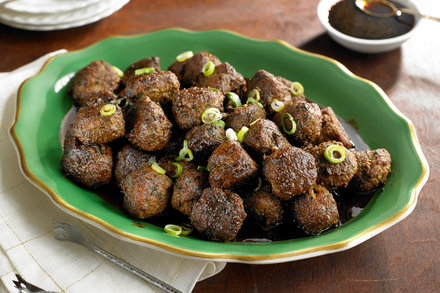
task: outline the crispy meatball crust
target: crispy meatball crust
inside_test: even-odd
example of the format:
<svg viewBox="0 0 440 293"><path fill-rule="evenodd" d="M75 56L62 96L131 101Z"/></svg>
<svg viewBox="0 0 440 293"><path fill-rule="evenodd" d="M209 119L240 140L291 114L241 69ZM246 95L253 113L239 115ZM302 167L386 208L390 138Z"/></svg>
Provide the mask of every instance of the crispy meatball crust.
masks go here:
<svg viewBox="0 0 440 293"><path fill-rule="evenodd" d="M194 156L197 160L202 162L206 160L217 147L221 144L226 141L225 130L221 126L212 124L202 124L204 125L197 126L188 131L185 137L186 141L187 139L189 149L192 151Z"/></svg>
<svg viewBox="0 0 440 293"><path fill-rule="evenodd" d="M224 188L228 189L239 186L244 184L254 177L258 171L258 167L256 163L237 141L226 141L217 147L208 159L209 177L209 182L211 186Z"/></svg>
<svg viewBox="0 0 440 293"><path fill-rule="evenodd" d="M234 67L226 62L216 66L213 73L210 76L200 75L194 85L198 87L204 87L215 88L219 90L224 94L231 92L235 92L239 93L243 90L241 89L247 85L242 75L236 71Z"/></svg>
<svg viewBox="0 0 440 293"><path fill-rule="evenodd" d="M307 233L313 235L317 235L330 228L339 224L339 214L335 200L329 191L324 186L317 185L306 193L295 197L292 206L292 210L294 217L301 228Z"/></svg>
<svg viewBox="0 0 440 293"><path fill-rule="evenodd" d="M180 84L175 74L169 71L155 71L157 72L140 74L133 77L127 81L126 90L126 95L131 101L135 101L143 97L148 96L152 101L157 102L163 104L171 100L174 95L179 91Z"/></svg>
<svg viewBox="0 0 440 293"><path fill-rule="evenodd" d="M248 95L252 89L259 89L261 99L260 101L264 106L268 113L272 113L273 111L271 107L271 104L274 99L276 99L287 104L295 103L299 100L304 100L306 97L302 96L297 97L292 95L289 88L274 75L264 70L258 70L247 84Z"/></svg>
<svg viewBox="0 0 440 293"><path fill-rule="evenodd" d="M375 149L377 150L358 151L354 151L358 164L358 169L350 184L356 188L362 191L366 191L371 190L378 187L386 182L388 175L391 170L391 157L389 153L386 149Z"/></svg>
<svg viewBox="0 0 440 293"><path fill-rule="evenodd" d="M121 183L121 188L124 195L123 205L130 215L139 219L145 219L161 213L167 206L172 189L172 180L166 175L160 174L153 170L148 163L143 163L140 167L130 173L126 177Z"/></svg>
<svg viewBox="0 0 440 293"><path fill-rule="evenodd" d="M255 219L265 227L271 227L281 223L283 216L283 208L281 202L279 198L267 192L261 191L256 192L245 198L244 202L246 211L249 216Z"/></svg>
<svg viewBox="0 0 440 293"><path fill-rule="evenodd" d="M185 88L193 86L195 82L198 78L202 71L203 66L208 62L212 61L216 66L221 64L221 61L215 56L205 51L197 53L192 57L182 62L177 61L170 65L168 69L169 70L176 74L183 88Z"/></svg>
<svg viewBox="0 0 440 293"><path fill-rule="evenodd" d="M148 153L130 145L125 145L118 153L116 157L115 169L114 170L114 175L117 182L121 182L125 177L133 171L141 166L142 164L151 160L156 161L155 155Z"/></svg>
<svg viewBox="0 0 440 293"><path fill-rule="evenodd" d="M333 141L327 141L329 142L324 142L316 146L310 148L311 154L315 157L318 170L318 176L317 183L331 190L341 187L346 187L357 171L358 167L356 156L350 150L346 149L341 142ZM346 158L343 162L335 164L328 162L324 155L325 149L330 145L337 145L341 147L345 152Z"/></svg>
<svg viewBox="0 0 440 293"><path fill-rule="evenodd" d="M229 241L235 238L241 227L246 216L242 200L239 195L228 191L224 191L220 188L212 187L204 190L201 197L199 199L194 205L190 217L192 226L205 238L215 241Z"/></svg>
<svg viewBox="0 0 440 293"><path fill-rule="evenodd" d="M193 88L183 89L177 93L172 101L172 112L176 122L181 129L188 130L194 127L202 124L201 116L204 111L209 108L216 108L222 111L223 109L223 104L224 96L221 92L212 90L205 88L191 87Z"/></svg>
<svg viewBox="0 0 440 293"><path fill-rule="evenodd" d="M100 112L101 108L105 106L105 103L98 103L87 106L81 107L78 111L75 119L72 124L72 135L78 138L84 145L108 143L125 135L125 122L121 108L117 105L111 104L116 107L116 112L110 115L106 116L101 115Z"/></svg>
<svg viewBox="0 0 440 293"><path fill-rule="evenodd" d="M112 175L113 160L111 148L105 144L93 145L84 145L80 143L80 141L69 133L66 136L64 144L64 152L61 161L62 170L65 176L78 183L88 187L95 188L110 183Z"/></svg>
<svg viewBox="0 0 440 293"><path fill-rule="evenodd" d="M225 122L227 128L232 128L236 132L240 131L243 126L249 127L252 122L259 119L266 119L266 114L265 110L261 108L255 103L249 103L233 109L228 117Z"/></svg>
<svg viewBox="0 0 440 293"><path fill-rule="evenodd" d="M124 75L121 79L121 84L125 86L126 85L128 80L135 76L135 72L137 69L148 68L154 68L156 72L157 71L160 71L160 58L156 56L152 56L151 58L144 58L133 63L124 71Z"/></svg>
<svg viewBox="0 0 440 293"><path fill-rule="evenodd" d="M308 153L296 147L291 146L289 147L285 147L277 150L270 155L265 157L263 161L263 173L267 180L271 183L272 189L272 193L282 199L287 200L295 196L306 192L315 185L317 177L317 171L314 157Z"/></svg>
<svg viewBox="0 0 440 293"><path fill-rule="evenodd" d="M327 107L321 110L322 114L322 128L320 137L317 141L322 142L329 141L333 140L341 142L346 148L350 149L354 147L354 146L342 125L331 107Z"/></svg>
<svg viewBox="0 0 440 293"><path fill-rule="evenodd" d="M290 144L280 131L276 124L273 121L265 119L260 119L254 123L250 126L248 134L244 141L245 146L250 148L261 156L269 154L273 152L274 150L290 146Z"/></svg>
<svg viewBox="0 0 440 293"><path fill-rule="evenodd" d="M281 111L275 114L273 120L281 130L283 129L281 119L285 113L291 114L296 126L296 131L291 135L286 135L293 144L300 145L313 144L321 136L322 118L321 110L318 104L303 101L298 103L288 105ZM288 118L284 116L286 128L291 126Z"/></svg>
<svg viewBox="0 0 440 293"><path fill-rule="evenodd" d="M113 92L118 88L120 80L118 74L112 65L102 60L98 60L92 62L85 67L79 70L75 75L72 80L68 91L71 95L73 102L76 106L82 106L87 104L90 99L96 99L97 96L101 96L103 92L107 91ZM103 95L108 95L108 92L107 92Z"/></svg>
<svg viewBox="0 0 440 293"><path fill-rule="evenodd" d="M162 149L169 141L171 137L171 133L172 125L166 116L160 105L152 101L147 97L144 98L131 105L130 111L127 116L127 137L130 142L141 149L147 151L154 151Z"/></svg>

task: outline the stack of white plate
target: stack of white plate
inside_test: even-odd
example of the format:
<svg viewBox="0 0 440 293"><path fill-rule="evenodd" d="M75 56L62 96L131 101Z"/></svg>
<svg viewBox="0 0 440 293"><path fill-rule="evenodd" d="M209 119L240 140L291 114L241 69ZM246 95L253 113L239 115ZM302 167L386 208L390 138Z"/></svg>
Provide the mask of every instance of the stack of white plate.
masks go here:
<svg viewBox="0 0 440 293"><path fill-rule="evenodd" d="M0 22L13 27L30 30L38 30L43 31L65 29L84 25L95 22L110 15L124 6L130 0L11 0L0 1Z"/></svg>

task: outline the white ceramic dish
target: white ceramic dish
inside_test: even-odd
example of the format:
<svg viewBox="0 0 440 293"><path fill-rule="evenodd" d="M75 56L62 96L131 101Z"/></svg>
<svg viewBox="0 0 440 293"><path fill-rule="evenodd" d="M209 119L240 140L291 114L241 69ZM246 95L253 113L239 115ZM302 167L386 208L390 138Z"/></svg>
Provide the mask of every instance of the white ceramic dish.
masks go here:
<svg viewBox="0 0 440 293"><path fill-rule="evenodd" d="M13 1L6 4L4 6L5 9L16 12L20 12L32 14L47 13L56 13L69 11L85 7L95 3L100 2L100 0L16 0L18 1Z"/></svg>
<svg viewBox="0 0 440 293"><path fill-rule="evenodd" d="M337 30L330 25L328 20L329 12L332 6L342 0L321 0L317 8L317 17L332 39L341 45L352 50L363 53L379 53L389 51L398 48L415 33L420 22L420 18L415 16L415 26L407 33L397 37L387 39L373 40L357 38L349 36ZM407 0L398 0L398 2L417 11L419 11L415 4Z"/></svg>

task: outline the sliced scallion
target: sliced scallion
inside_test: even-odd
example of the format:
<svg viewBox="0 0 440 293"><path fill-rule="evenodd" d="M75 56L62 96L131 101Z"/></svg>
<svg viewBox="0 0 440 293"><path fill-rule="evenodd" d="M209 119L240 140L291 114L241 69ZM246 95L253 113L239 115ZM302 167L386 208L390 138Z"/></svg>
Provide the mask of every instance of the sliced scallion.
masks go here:
<svg viewBox="0 0 440 293"><path fill-rule="evenodd" d="M209 172L209 166L204 167L206 166L199 166L201 165L197 166L197 170L200 171L205 171Z"/></svg>
<svg viewBox="0 0 440 293"><path fill-rule="evenodd" d="M290 87L290 89L291 93L295 96L299 96L304 93L304 88L301 83L297 82L293 82Z"/></svg>
<svg viewBox="0 0 440 293"><path fill-rule="evenodd" d="M211 123L214 125L218 125L223 128L225 128L225 122L222 120L218 120Z"/></svg>
<svg viewBox="0 0 440 293"><path fill-rule="evenodd" d="M183 169L181 164L176 162L173 162L173 166L174 164L177 168L177 170L175 174L170 176L170 177L174 178L178 178L182 172Z"/></svg>
<svg viewBox="0 0 440 293"><path fill-rule="evenodd" d="M157 162L151 160L147 162L150 164L152 169L158 173L164 175L166 173L166 169L165 171L162 167L161 168Z"/></svg>
<svg viewBox="0 0 440 293"><path fill-rule="evenodd" d="M251 90L248 95L248 98L252 98L256 100L257 101L261 100L260 99L260 92L259 90L255 88L256 89Z"/></svg>
<svg viewBox="0 0 440 293"><path fill-rule="evenodd" d="M335 164L340 163L344 161L346 157L346 153L344 149L341 146L332 144L332 145L327 146L327 147L324 152L324 156L329 163Z"/></svg>
<svg viewBox="0 0 440 293"><path fill-rule="evenodd" d="M193 160L193 155L191 149L188 148L188 144L187 140L184 140L183 143L183 147L179 152L179 156L175 158L176 161L180 161L183 159L185 159L185 161L189 161Z"/></svg>
<svg viewBox="0 0 440 293"><path fill-rule="evenodd" d="M100 114L103 116L109 116L115 113L116 111L117 110L115 105L113 104L107 104L100 108Z"/></svg>
<svg viewBox="0 0 440 293"><path fill-rule="evenodd" d="M296 130L296 124L291 114L289 113L284 113L281 118L281 122L283 129L284 132L291 135L292 134L294 134ZM286 124L285 118L288 117L288 119L291 125L289 128Z"/></svg>
<svg viewBox="0 0 440 293"><path fill-rule="evenodd" d="M221 120L222 116L222 115L219 109L215 108L209 108L203 112L201 116L201 119L203 123L207 124L212 123L215 121Z"/></svg>
<svg viewBox="0 0 440 293"><path fill-rule="evenodd" d="M250 126L254 125L256 123L260 120L262 119L260 118L257 119L250 123Z"/></svg>
<svg viewBox="0 0 440 293"><path fill-rule="evenodd" d="M263 104L253 98L248 98L246 102L246 104L252 103L256 103L259 107L263 109L265 107L262 105Z"/></svg>
<svg viewBox="0 0 440 293"><path fill-rule="evenodd" d="M249 128L245 126L243 126L239 132L237 134L237 139L240 143L244 143L243 142L245 139L249 131Z"/></svg>
<svg viewBox="0 0 440 293"><path fill-rule="evenodd" d="M226 138L230 141L232 141L237 140L237 136L235 132L232 128L228 128L225 133L226 133Z"/></svg>
<svg viewBox="0 0 440 293"><path fill-rule="evenodd" d="M271 107L273 111L278 112L282 111L285 107L285 106L284 102L280 101L276 99L272 99L274 100L271 103Z"/></svg>
<svg viewBox="0 0 440 293"><path fill-rule="evenodd" d="M153 67L149 67L147 68L143 68L135 70L135 74L136 76L142 74L147 73L151 73L155 72L155 69Z"/></svg>
<svg viewBox="0 0 440 293"><path fill-rule="evenodd" d="M123 77L124 76L124 72L122 70L115 66L113 66L113 68L116 73L119 77Z"/></svg>
<svg viewBox="0 0 440 293"><path fill-rule="evenodd" d="M253 190L256 191L260 190L260 189L262 186L262 180L260 176L258 178L258 184L256 188Z"/></svg>
<svg viewBox="0 0 440 293"><path fill-rule="evenodd" d="M228 92L226 95L233 105L235 107L240 107L242 104L240 98L236 93L232 92Z"/></svg>
<svg viewBox="0 0 440 293"><path fill-rule="evenodd" d="M192 233L193 229L191 226L192 225L186 224L182 224L178 225L182 228L181 234L182 236L186 236Z"/></svg>
<svg viewBox="0 0 440 293"><path fill-rule="evenodd" d="M215 65L212 61L208 61L203 67L202 70L202 74L203 72L204 76L208 76L207 77L213 74L215 69Z"/></svg>
<svg viewBox="0 0 440 293"><path fill-rule="evenodd" d="M193 55L194 55L192 51L186 51L182 53L177 56L176 55L176 59L178 62L182 62L188 59L193 57Z"/></svg>
<svg viewBox="0 0 440 293"><path fill-rule="evenodd" d="M164 231L169 234L176 236L177 236L181 235L182 231L182 227L178 225L172 224L168 224L164 227Z"/></svg>

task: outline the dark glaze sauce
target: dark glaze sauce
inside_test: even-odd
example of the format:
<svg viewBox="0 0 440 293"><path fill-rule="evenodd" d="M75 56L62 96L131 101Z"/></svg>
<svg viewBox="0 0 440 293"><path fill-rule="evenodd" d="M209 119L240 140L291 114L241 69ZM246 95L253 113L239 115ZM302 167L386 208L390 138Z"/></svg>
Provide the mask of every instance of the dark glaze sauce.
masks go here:
<svg viewBox="0 0 440 293"><path fill-rule="evenodd" d="M284 202L283 222L275 227L266 228L250 217L246 218L239 232L234 241L239 242L267 242L292 239L309 236L300 229L292 217L289 211L290 207L290 202ZM124 212L126 216L133 219L133 225L143 229L147 227L146 223L162 227L168 224L177 224L190 223L189 218L169 206L162 214L150 218L144 221L133 218L123 210L123 194L116 186L115 181L111 184L93 191L108 203ZM371 200L376 190L361 193L348 189L331 191L337 204L340 217L340 224L344 224L358 214ZM365 150L369 149L368 145L361 139L355 127L356 124L351 121L349 122L339 119L344 128L356 147L356 150ZM195 230L192 234L192 236L200 237ZM250 186L256 186L257 182L251 182ZM119 146L113 145L116 150ZM240 192L238 194L245 194Z"/></svg>
<svg viewBox="0 0 440 293"><path fill-rule="evenodd" d="M399 16L383 17L379 17L368 15L358 9L355 5L354 0L344 0L337 3L330 9L329 16L329 22L332 27L341 32L350 36L365 39L385 39L400 36L410 31L414 26L415 22L415 18L411 15L404 13ZM376 3L369 7L371 11L379 13L385 13L390 12L390 8L384 6L386 5ZM404 7L402 5L394 1L390 1L398 8Z"/></svg>

